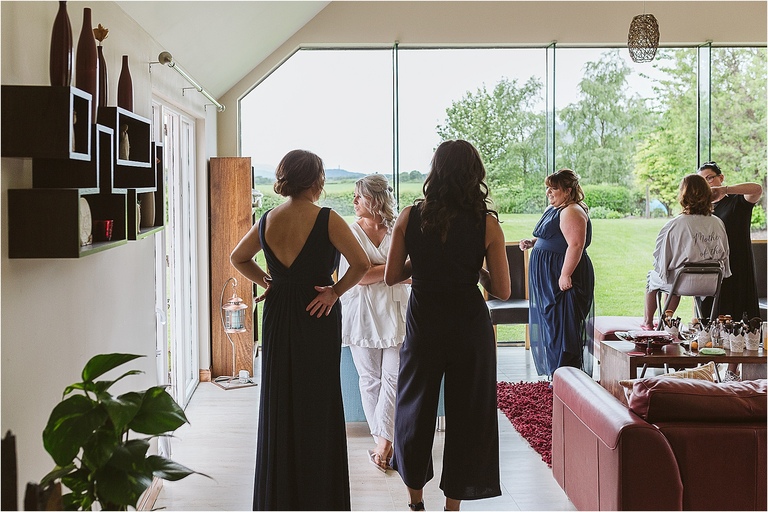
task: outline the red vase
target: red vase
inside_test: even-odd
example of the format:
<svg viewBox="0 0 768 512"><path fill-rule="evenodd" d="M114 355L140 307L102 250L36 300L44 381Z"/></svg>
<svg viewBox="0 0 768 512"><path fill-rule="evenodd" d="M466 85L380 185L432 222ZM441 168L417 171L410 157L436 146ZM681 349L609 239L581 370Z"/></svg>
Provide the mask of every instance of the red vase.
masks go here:
<svg viewBox="0 0 768 512"><path fill-rule="evenodd" d="M98 59L95 39L92 28L91 15L91 8L84 8L83 17L83 24L79 38L76 55L76 87L92 95L92 123L96 122L96 116L98 104Z"/></svg>
<svg viewBox="0 0 768 512"><path fill-rule="evenodd" d="M49 71L50 81L52 86L71 86L73 63L73 43L71 25L67 10L65 1L60 1L58 11L53 24L50 49Z"/></svg>
<svg viewBox="0 0 768 512"><path fill-rule="evenodd" d="M106 63L103 54L103 46L97 46L98 60L98 70L99 74L98 85L98 106L107 106L108 102L108 80Z"/></svg>
<svg viewBox="0 0 768 512"><path fill-rule="evenodd" d="M122 66L118 82L117 99L117 106L129 111L133 111L133 95L132 80L129 67L128 55L122 55Z"/></svg>

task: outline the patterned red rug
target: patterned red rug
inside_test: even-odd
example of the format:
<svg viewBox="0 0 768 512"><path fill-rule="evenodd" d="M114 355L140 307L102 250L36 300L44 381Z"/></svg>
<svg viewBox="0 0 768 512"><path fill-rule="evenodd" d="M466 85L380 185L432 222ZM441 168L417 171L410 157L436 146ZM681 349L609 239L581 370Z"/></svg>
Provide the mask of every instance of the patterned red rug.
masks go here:
<svg viewBox="0 0 768 512"><path fill-rule="evenodd" d="M552 391L547 381L521 383L497 382L497 401L498 407L509 419L514 427L529 443L547 465L551 466L552 416Z"/></svg>

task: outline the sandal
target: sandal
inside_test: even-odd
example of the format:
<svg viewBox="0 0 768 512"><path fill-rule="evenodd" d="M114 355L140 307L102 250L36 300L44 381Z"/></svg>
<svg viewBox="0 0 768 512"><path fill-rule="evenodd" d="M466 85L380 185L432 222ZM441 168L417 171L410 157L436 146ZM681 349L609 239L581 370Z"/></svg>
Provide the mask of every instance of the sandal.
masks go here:
<svg viewBox="0 0 768 512"><path fill-rule="evenodd" d="M381 456L373 450L367 450L368 457L370 462L380 471L386 473L387 469L390 468L388 464L384 466L381 465Z"/></svg>
<svg viewBox="0 0 768 512"><path fill-rule="evenodd" d="M419 502L414 504L408 503L408 507L413 511L424 511L425 509L423 500Z"/></svg>

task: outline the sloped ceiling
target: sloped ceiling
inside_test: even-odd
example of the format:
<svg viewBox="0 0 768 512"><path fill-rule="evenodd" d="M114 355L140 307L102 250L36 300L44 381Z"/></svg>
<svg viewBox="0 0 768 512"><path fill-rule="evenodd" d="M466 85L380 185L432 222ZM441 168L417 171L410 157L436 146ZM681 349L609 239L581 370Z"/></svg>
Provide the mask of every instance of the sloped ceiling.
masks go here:
<svg viewBox="0 0 768 512"><path fill-rule="evenodd" d="M211 93L215 97L220 97L330 3L326 1L119 1L115 2L173 56L175 62Z"/></svg>

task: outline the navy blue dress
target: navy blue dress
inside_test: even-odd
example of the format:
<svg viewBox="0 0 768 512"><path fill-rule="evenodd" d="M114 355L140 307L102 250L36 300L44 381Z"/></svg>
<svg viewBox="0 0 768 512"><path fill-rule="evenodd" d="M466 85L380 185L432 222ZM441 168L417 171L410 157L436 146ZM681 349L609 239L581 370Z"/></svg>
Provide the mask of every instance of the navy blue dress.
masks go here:
<svg viewBox="0 0 768 512"><path fill-rule="evenodd" d="M401 348L396 407L393 465L409 488L420 489L434 476L431 453L435 432L441 380L445 377L444 399L447 429L445 438L441 487L446 497L463 500L500 496L498 431L496 396L496 353L493 329L488 310L478 284L479 271L485 258L485 219L477 219L468 214L461 214L453 220L445 243L436 235L423 235L420 230L421 216L418 204L411 209L405 236L406 248L412 264L412 287L407 310L405 339Z"/></svg>
<svg viewBox="0 0 768 512"><path fill-rule="evenodd" d="M286 268L274 255L264 237L269 211L260 218L259 235L272 283L263 308L262 373L253 510L350 510L350 496L346 436L340 380L341 332L341 304L337 301L329 316L310 316L305 307L318 295L314 287L334 284L331 275L338 263L338 252L328 239L329 208L322 208L307 241L290 268Z"/></svg>
<svg viewBox="0 0 768 512"><path fill-rule="evenodd" d="M590 328L594 315L594 270L586 249L591 244L592 230L591 220L587 224L585 247L580 260L572 275L572 289L561 291L558 283L568 245L560 228L560 208L549 207L544 213L532 233L537 239L530 256L529 269L529 322L531 351L537 372L550 378L555 370L563 365L579 368L591 375L594 331Z"/></svg>

